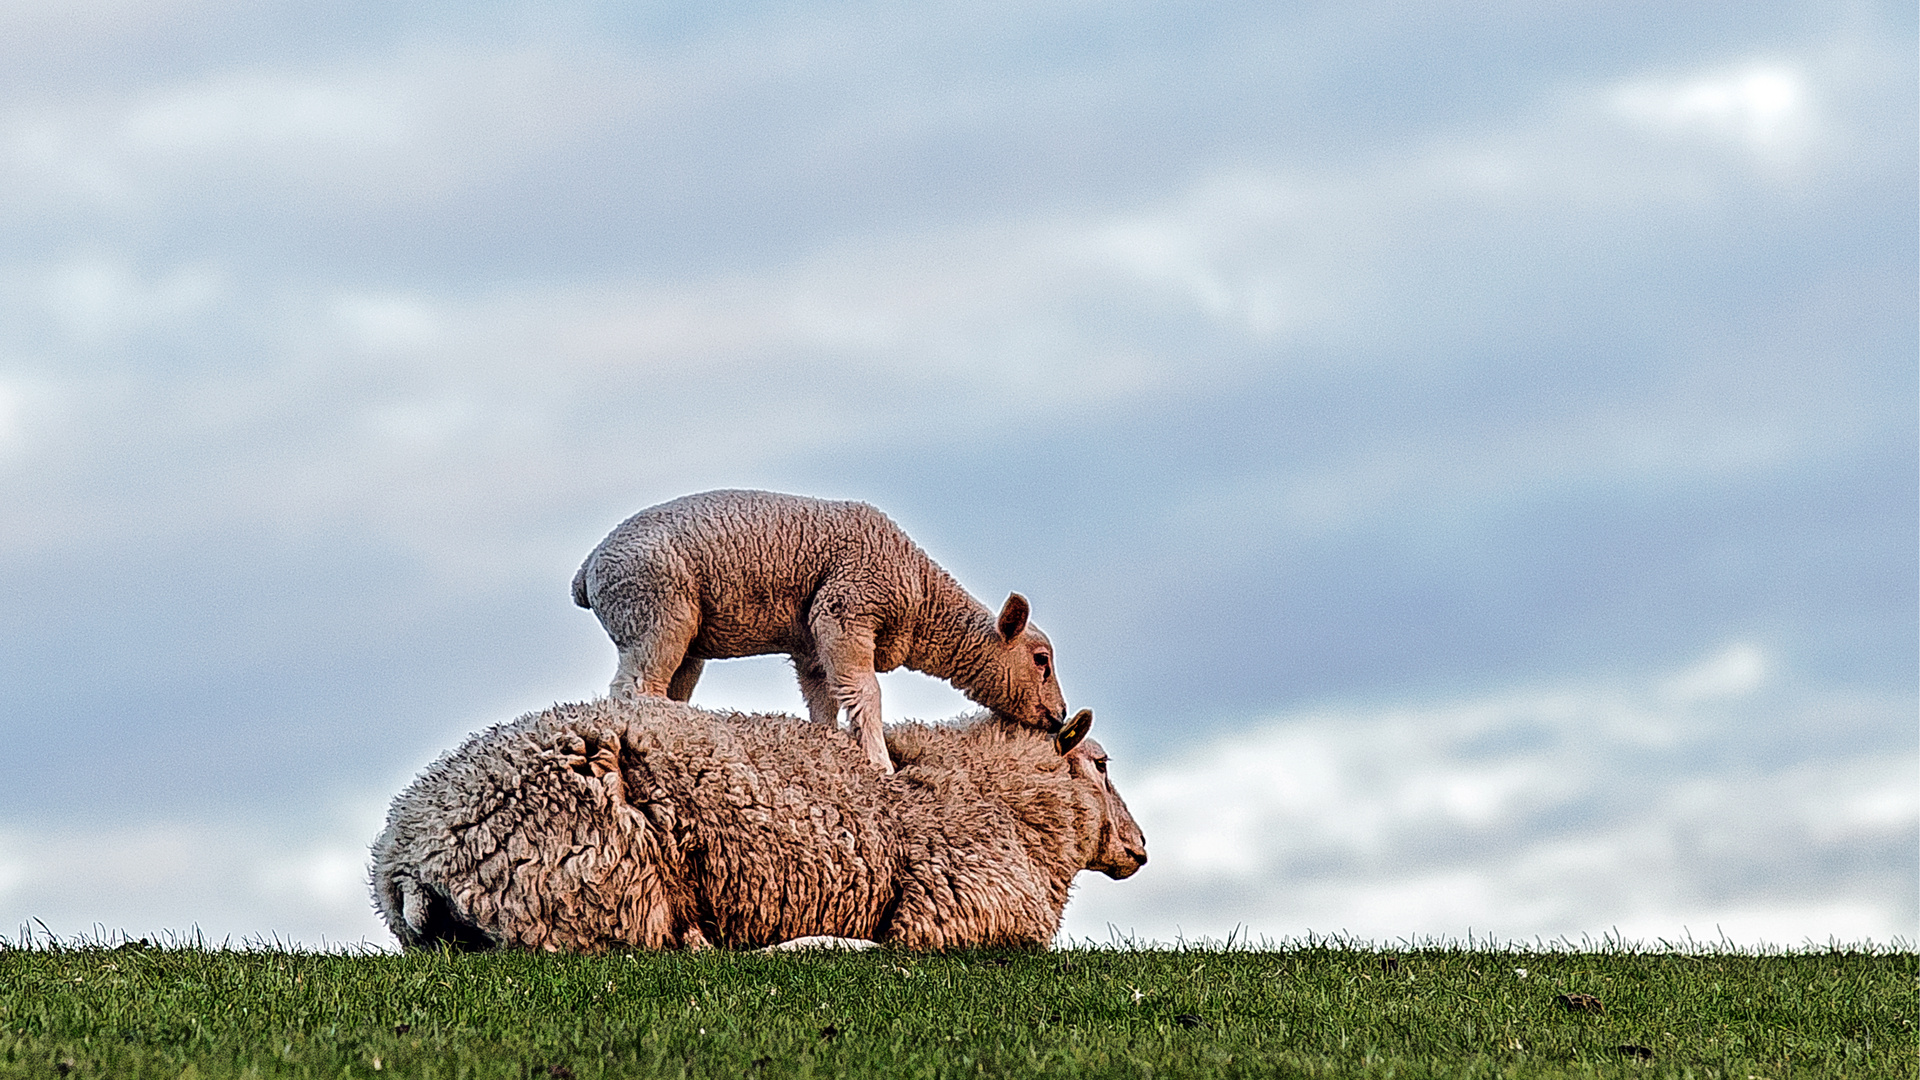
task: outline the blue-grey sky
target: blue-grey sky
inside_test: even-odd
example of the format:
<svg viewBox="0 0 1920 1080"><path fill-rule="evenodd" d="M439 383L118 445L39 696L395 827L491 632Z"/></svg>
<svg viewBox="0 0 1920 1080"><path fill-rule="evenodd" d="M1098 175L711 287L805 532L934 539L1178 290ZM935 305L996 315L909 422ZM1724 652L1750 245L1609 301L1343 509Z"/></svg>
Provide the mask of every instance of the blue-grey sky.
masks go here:
<svg viewBox="0 0 1920 1080"><path fill-rule="evenodd" d="M875 502L988 603L1019 589L1056 641L1069 702L1093 707L1155 856L1135 881L1088 883L1067 924L1078 936L1267 934L1729 937L1746 942L1913 937L1920 920L1920 553L1915 13L1894 3L982 4L923 11L854 4L291 4L251 0L21 0L0 9L0 760L0 922L384 942L365 904L363 856L388 798L428 759L486 723L605 689L614 653L567 587L579 559L626 514L690 490L750 485ZM711 665L697 702L798 709L788 671L762 659ZM890 715L956 712L959 697L918 675L885 680Z"/></svg>

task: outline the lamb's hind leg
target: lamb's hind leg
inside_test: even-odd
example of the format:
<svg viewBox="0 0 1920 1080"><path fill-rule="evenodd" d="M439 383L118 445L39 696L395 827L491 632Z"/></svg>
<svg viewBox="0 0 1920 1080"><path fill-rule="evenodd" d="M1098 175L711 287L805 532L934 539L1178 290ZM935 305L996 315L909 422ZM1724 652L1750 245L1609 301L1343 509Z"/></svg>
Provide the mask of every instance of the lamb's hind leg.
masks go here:
<svg viewBox="0 0 1920 1080"><path fill-rule="evenodd" d="M698 677L702 662L687 657L687 651L699 629L699 612L693 604L667 605L665 610L650 612L651 617L628 642L618 642L619 664L609 695L616 698L653 697L657 698L674 697L672 692L682 681L684 671L690 664L693 673L685 679L686 695L674 698L685 701Z"/></svg>

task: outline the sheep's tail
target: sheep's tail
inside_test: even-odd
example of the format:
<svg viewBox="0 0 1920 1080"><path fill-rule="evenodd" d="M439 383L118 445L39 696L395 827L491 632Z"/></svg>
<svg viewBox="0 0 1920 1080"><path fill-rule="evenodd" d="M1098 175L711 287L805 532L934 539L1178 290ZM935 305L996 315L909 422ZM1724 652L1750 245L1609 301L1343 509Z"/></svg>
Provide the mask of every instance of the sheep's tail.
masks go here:
<svg viewBox="0 0 1920 1080"><path fill-rule="evenodd" d="M572 594L573 600L577 606L588 609L592 607L588 596L587 581L588 566L584 562L572 580Z"/></svg>
<svg viewBox="0 0 1920 1080"><path fill-rule="evenodd" d="M460 951L484 951L495 947L499 942L461 914L444 891L411 875L398 875L398 880L391 879L383 883L390 893L396 893L393 914L398 914L406 932L397 934L407 948L430 948L445 946ZM395 925L396 933L403 928Z"/></svg>

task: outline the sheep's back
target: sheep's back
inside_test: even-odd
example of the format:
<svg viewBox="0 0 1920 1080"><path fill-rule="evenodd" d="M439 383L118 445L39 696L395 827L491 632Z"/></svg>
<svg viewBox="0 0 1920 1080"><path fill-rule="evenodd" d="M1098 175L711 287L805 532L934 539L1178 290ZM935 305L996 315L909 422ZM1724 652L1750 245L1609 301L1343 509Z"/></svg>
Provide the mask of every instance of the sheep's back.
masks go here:
<svg viewBox="0 0 1920 1080"><path fill-rule="evenodd" d="M1008 797L1009 790L1021 791L1022 801L1071 784L1065 771L1054 767L1051 745L1027 729L976 719L962 725L902 725L889 731L889 746L901 766L885 783L901 836L901 892L887 934L888 942L912 949L1044 945L1057 933L1066 896L1051 871L1034 859L1032 828Z"/></svg>
<svg viewBox="0 0 1920 1080"><path fill-rule="evenodd" d="M846 736L823 725L792 718L703 713L674 703L645 700L634 705L634 717L624 731L623 787L642 817L672 834L699 929L712 944L753 948L811 934L873 938L896 890L900 844L898 819L871 764Z"/></svg>

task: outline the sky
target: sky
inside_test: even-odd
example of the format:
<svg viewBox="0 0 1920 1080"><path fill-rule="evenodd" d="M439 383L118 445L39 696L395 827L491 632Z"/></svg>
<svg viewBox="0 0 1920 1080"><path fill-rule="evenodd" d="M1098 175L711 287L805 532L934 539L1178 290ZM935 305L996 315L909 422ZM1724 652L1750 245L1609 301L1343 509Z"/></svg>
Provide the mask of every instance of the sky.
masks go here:
<svg viewBox="0 0 1920 1080"><path fill-rule="evenodd" d="M290 4L269 0L0 1L0 790L0 930L391 946L366 897L367 849L395 792L470 731L606 689L614 649L568 591L578 561L623 517L670 497L716 487L759 487L877 504L989 606L1020 590L1053 640L1069 705L1091 708L1153 858L1128 882L1082 875L1067 940L1420 939L1719 941L1749 946L1914 941L1920 928L1920 201L1915 12L1895 3L981 3L910 9L847 2ZM696 704L802 710L783 660L710 663ZM882 677L888 716L947 717L966 704L943 683L901 671Z"/></svg>

